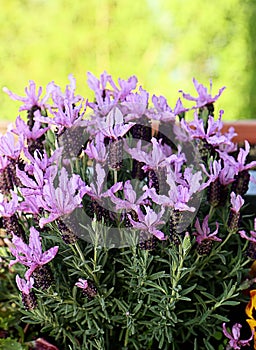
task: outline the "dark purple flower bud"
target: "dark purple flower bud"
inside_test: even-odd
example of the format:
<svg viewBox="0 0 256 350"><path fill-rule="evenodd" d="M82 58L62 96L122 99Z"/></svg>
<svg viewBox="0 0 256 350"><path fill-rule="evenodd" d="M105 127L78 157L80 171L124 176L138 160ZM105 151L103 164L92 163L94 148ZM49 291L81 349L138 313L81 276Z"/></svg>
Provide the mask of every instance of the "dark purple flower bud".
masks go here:
<svg viewBox="0 0 256 350"><path fill-rule="evenodd" d="M150 251L155 250L158 240L155 236L144 231L141 231L139 235L139 246L141 250L146 250Z"/></svg>
<svg viewBox="0 0 256 350"><path fill-rule="evenodd" d="M75 244L77 240L77 236L75 234L72 228L73 225L69 222L71 221L66 218L64 220L60 219L57 219L58 228L59 228L63 241L67 244Z"/></svg>
<svg viewBox="0 0 256 350"><path fill-rule="evenodd" d="M213 207L215 207L219 205L221 200L221 186L219 178L218 177L215 181L211 182L208 188L207 197L209 204Z"/></svg>
<svg viewBox="0 0 256 350"><path fill-rule="evenodd" d="M181 241L180 240L180 236L177 230L181 219L181 212L178 210L174 209L170 209L169 228L169 235L170 241L174 243L175 245L179 245Z"/></svg>
<svg viewBox="0 0 256 350"><path fill-rule="evenodd" d="M120 170L122 166L123 160L123 139L121 138L116 139L118 140L112 140L111 138L109 144L108 163L110 167L111 168L115 170Z"/></svg>
<svg viewBox="0 0 256 350"><path fill-rule="evenodd" d="M233 191L237 194L244 195L248 190L250 178L249 170L244 170L240 172L234 177L235 181L232 184L232 191Z"/></svg>
<svg viewBox="0 0 256 350"><path fill-rule="evenodd" d="M32 274L32 278L34 278L34 286L35 288L44 290L48 289L51 285L53 281L53 275L51 270L49 266L47 265L43 265L37 267Z"/></svg>

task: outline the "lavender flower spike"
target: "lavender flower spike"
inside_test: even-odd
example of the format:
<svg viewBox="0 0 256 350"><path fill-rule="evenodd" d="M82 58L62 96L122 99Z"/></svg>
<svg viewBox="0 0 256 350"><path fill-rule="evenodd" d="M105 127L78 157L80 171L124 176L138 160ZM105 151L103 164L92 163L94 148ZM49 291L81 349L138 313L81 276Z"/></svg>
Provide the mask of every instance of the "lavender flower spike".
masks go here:
<svg viewBox="0 0 256 350"><path fill-rule="evenodd" d="M242 325L238 323L235 323L232 328L231 333L228 332L226 328L226 323L223 323L222 327L223 331L223 333L229 340L229 342L226 348L226 350L232 350L230 349L239 350L244 346L249 346L250 341L253 339L253 332L250 338L246 340L240 340L240 330L242 327Z"/></svg>
<svg viewBox="0 0 256 350"><path fill-rule="evenodd" d="M11 252L15 257L17 259L10 261L10 267L16 263L20 263L29 268L24 276L28 280L36 269L46 264L52 260L56 255L58 251L59 247L55 246L44 252L42 252L41 239L37 230L33 227L31 227L30 230L29 244L28 245L22 241L22 239L14 235L14 236L12 241L16 248L10 248Z"/></svg>
<svg viewBox="0 0 256 350"><path fill-rule="evenodd" d="M32 292L32 288L34 284L34 280L31 276L28 280L20 278L20 276L18 275L16 275L16 283L18 288L22 293L22 301L24 306L27 310L31 310L35 308L37 305L37 303L35 295L33 291Z"/></svg>
<svg viewBox="0 0 256 350"><path fill-rule="evenodd" d="M83 294L90 300L92 300L95 296L96 298L97 293L97 289L93 283L93 282L89 280L85 280L81 278L79 278L78 282L75 283L75 285L83 290Z"/></svg>

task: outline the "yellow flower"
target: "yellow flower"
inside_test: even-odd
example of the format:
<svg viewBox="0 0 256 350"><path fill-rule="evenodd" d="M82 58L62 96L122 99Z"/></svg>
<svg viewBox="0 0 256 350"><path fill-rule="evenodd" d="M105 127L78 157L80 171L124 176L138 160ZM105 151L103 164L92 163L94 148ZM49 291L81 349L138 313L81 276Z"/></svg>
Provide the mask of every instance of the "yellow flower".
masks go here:
<svg viewBox="0 0 256 350"><path fill-rule="evenodd" d="M256 290L251 290L250 293L250 300L246 307L245 311L249 319L246 319L246 320L250 327L252 332L254 332L254 349L256 349L256 331L255 333L256 327Z"/></svg>

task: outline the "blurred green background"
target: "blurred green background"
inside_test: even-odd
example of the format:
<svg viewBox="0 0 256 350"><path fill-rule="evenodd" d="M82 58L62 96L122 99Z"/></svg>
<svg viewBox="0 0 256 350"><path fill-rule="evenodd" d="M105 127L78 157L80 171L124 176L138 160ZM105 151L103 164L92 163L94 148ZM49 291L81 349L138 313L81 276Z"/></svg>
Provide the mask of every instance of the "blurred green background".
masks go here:
<svg viewBox="0 0 256 350"><path fill-rule="evenodd" d="M142 0L132 2L129 0L0 0L0 88L6 86L14 92L24 96L24 89L30 79L45 88L46 84L53 80L64 89L68 81L68 74L73 73L77 81L77 93L91 97L93 96L86 83L86 72L89 71L98 76L105 70L116 78L121 77L125 79L134 74L138 77L140 84L152 94L161 94L167 97L172 108L179 95L178 90L182 89L187 92L194 93L192 77L209 86L209 80L213 79L213 94L223 85L227 86L218 107L225 109L224 120L255 118L256 104L256 62L255 58L256 20L256 0L215 0L211 1L199 0ZM0 120L14 120L18 114L19 103L13 101L0 90Z"/></svg>

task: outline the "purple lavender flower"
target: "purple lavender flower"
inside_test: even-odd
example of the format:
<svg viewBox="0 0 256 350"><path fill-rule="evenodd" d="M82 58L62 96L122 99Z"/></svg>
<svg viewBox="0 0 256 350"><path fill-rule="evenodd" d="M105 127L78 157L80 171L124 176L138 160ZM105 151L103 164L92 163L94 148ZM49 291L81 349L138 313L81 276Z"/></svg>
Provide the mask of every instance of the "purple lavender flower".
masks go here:
<svg viewBox="0 0 256 350"><path fill-rule="evenodd" d="M171 170L167 173L166 181L169 186L169 191L168 189L167 195L162 195L157 194L155 188L145 189L148 195L156 204L161 205L165 207L169 207L181 211L187 211L194 212L195 208L188 205L194 194L200 191L206 187L205 183L200 183L202 179L202 173L199 171L193 174L192 169L188 167L184 174L184 175L176 173Z"/></svg>
<svg viewBox="0 0 256 350"><path fill-rule="evenodd" d="M125 124L124 125L124 120L123 115L119 108L113 108L104 119L98 120L98 128L102 133L104 135L114 140L118 140L118 138L123 137L135 123L130 122Z"/></svg>
<svg viewBox="0 0 256 350"><path fill-rule="evenodd" d="M88 103L88 106L92 108L96 113L100 113L102 115L107 115L111 111L113 107L117 105L118 101L124 101L129 94L130 94L132 90L136 88L137 83L137 79L134 75L127 80L118 79L119 84L120 88L117 87L112 78L112 77L105 72L100 76L100 81L91 73L89 72L87 73L88 79L87 81L89 86L95 93L96 103ZM107 88L109 84L112 89Z"/></svg>
<svg viewBox="0 0 256 350"><path fill-rule="evenodd" d="M30 293L33 287L34 283L34 279L32 277L28 278L28 280L23 279L18 275L16 275L16 283L19 290L23 293L27 295Z"/></svg>
<svg viewBox="0 0 256 350"><path fill-rule="evenodd" d="M171 108L168 104L166 99L164 96L160 96L158 97L155 95L152 96L152 100L154 107L155 108L150 110L151 118L155 120L162 120L160 121L166 120L171 121L175 121L176 116L175 115Z"/></svg>
<svg viewBox="0 0 256 350"><path fill-rule="evenodd" d="M197 231L193 233L196 237L196 240L199 245L203 243L202 242L206 240L209 241L219 241L217 242L223 241L215 235L218 235L219 225L216 221L216 229L214 232L210 233L211 231L208 225L209 215L207 215L204 219L202 224L202 228L201 226L198 217L196 220L195 227Z"/></svg>
<svg viewBox="0 0 256 350"><path fill-rule="evenodd" d="M107 155L107 150L104 143L104 135L99 131L95 136L94 140L89 141L85 150L84 151L90 159L94 159L96 161L104 164L107 159L108 153Z"/></svg>
<svg viewBox="0 0 256 350"><path fill-rule="evenodd" d="M145 214L140 210L138 210L138 221L134 221L129 213L128 214L129 219L133 227L140 230L150 234L156 237L160 240L166 240L165 236L163 232L157 229L158 226L161 225L165 224L165 221L161 219L164 213L165 209L163 207L159 213L156 213L154 210L147 206L143 207L145 208L146 214Z"/></svg>
<svg viewBox="0 0 256 350"><path fill-rule="evenodd" d="M228 163L231 167L232 166L235 171L235 175L236 174L245 170L248 170L256 166L256 161L253 161L247 164L246 163L246 159L250 151L250 145L248 141L246 139L245 141L245 149L241 148L240 147L239 152L236 159L232 156L229 155L225 152L223 152L219 151L220 156L223 160L223 161Z"/></svg>
<svg viewBox="0 0 256 350"><path fill-rule="evenodd" d="M196 103L196 108L199 108L211 103L214 103L220 96L225 88L225 87L220 88L218 94L213 97L211 94L212 86L212 81L210 81L210 92L209 94L207 88L203 85L198 83L198 82L194 77L193 79L193 83L198 94L198 97L193 97L189 94L185 93L181 90L178 91L182 93L184 99L197 102Z"/></svg>
<svg viewBox="0 0 256 350"><path fill-rule="evenodd" d="M79 278L78 282L75 283L76 286L82 289L83 289L83 290L88 288L88 281L81 278Z"/></svg>
<svg viewBox="0 0 256 350"><path fill-rule="evenodd" d="M61 149L57 149L49 159L45 151L42 155L39 151L35 151L34 158L25 147L24 152L29 161L25 166L24 172L17 167L16 172L23 187L20 188L20 191L23 196L23 200L20 204L20 210L29 213L35 214L39 214L42 202L43 188L46 182L53 181L57 173L57 167L53 163L60 157L61 153Z"/></svg>
<svg viewBox="0 0 256 350"><path fill-rule="evenodd" d="M149 150L142 150L142 144L141 140L138 141L136 148L129 148L127 144L125 146L126 151L131 155L133 159L135 159L140 162L145 163L145 165L142 169L146 171L150 169L157 169L160 167L165 167L173 163L184 163L185 159L184 155L179 152L177 155L172 153L172 148L167 145L162 145L161 140L158 141L154 136L151 140L152 148Z"/></svg>
<svg viewBox="0 0 256 350"><path fill-rule="evenodd" d="M38 194L37 196L33 194L34 195L29 195L25 196L23 200L20 204L19 206L19 210L24 213L33 214L35 218L38 218L38 216L41 212L40 202L38 199Z"/></svg>
<svg viewBox="0 0 256 350"><path fill-rule="evenodd" d="M36 115L35 120L43 123L47 123L51 125L51 124L57 126L58 130L58 134L61 134L65 128L70 128L74 126L82 126L86 125L86 122L83 122L82 119L86 110L86 105L83 110L82 108L82 104L81 102L78 106L74 106L71 102L65 99L63 103L64 105L63 109L61 105L59 105L57 111L52 111L52 113L54 117L52 118L42 116L38 114Z"/></svg>
<svg viewBox="0 0 256 350"><path fill-rule="evenodd" d="M75 283L75 285L83 290L83 294L88 297L89 300L93 299L97 294L97 290L95 286L92 281L88 280L85 280L81 278L79 278L78 282Z"/></svg>
<svg viewBox="0 0 256 350"><path fill-rule="evenodd" d="M17 135L22 135L27 139L36 140L38 139L49 130L50 127L41 128L41 123L37 121L35 121L33 126L32 129L22 120L20 116L19 115L16 119L15 126L16 124L16 129L13 129L12 132ZM37 110L34 112L34 116L36 117L40 117L41 115L39 110Z"/></svg>
<svg viewBox="0 0 256 350"><path fill-rule="evenodd" d="M49 158L45 150L42 152L36 150L32 156L30 152L28 152L27 148L24 148L24 153L29 162L29 163L26 164L25 169L29 174L29 175L33 175L34 173L34 167L36 166L40 169L46 172L47 172L47 168L52 168L50 167L55 165L54 164L58 163L60 158L62 154L62 149L60 148L57 149L53 152L52 153L50 157Z"/></svg>
<svg viewBox="0 0 256 350"><path fill-rule="evenodd" d="M240 337L240 330L242 327L242 325L238 323L235 323L232 328L231 333L228 332L226 327L226 323L223 323L222 327L223 331L223 333L229 340L229 342L226 348L226 350L232 350L230 349L239 350L244 346L250 346L250 342L253 338L254 332L252 332L252 334L250 338L246 340L241 340Z"/></svg>
<svg viewBox="0 0 256 350"><path fill-rule="evenodd" d="M32 107L36 106L40 109L46 109L47 105L46 106L46 101L47 101L53 88L51 83L47 85L46 90L46 95L40 101L40 97L42 93L42 87L40 86L38 90L38 93L36 93L36 85L34 81L30 80L29 83L29 87L25 88L26 97L22 97L15 94L5 87L4 86L3 91L9 95L13 100L17 100L22 102L24 103L19 109L20 111L25 110L31 110Z"/></svg>
<svg viewBox="0 0 256 350"><path fill-rule="evenodd" d="M122 108L126 106L127 112L127 116L126 114L125 121L127 122L131 120L135 120L141 118L144 113L145 113L147 108L149 95L148 92L140 87L138 93L130 94L126 97L125 101L121 104Z"/></svg>
<svg viewBox="0 0 256 350"><path fill-rule="evenodd" d="M18 196L15 192L11 190L9 194L11 197L11 199L8 195L8 201L6 196L5 199L0 192L0 216L2 216L3 222L3 226L8 234L14 234L20 237L24 240L26 239L25 231L19 221L18 210L20 211L21 209L18 200L19 200Z"/></svg>
<svg viewBox="0 0 256 350"><path fill-rule="evenodd" d="M17 175L19 178L21 182L24 187L20 189L22 190L21 191L24 196L35 195L41 195L42 193L42 189L44 185L44 175L45 175L43 170L39 168L38 164L34 164L33 169L33 174L27 174L26 171L23 171L17 168L16 171ZM56 170L57 172L57 167Z"/></svg>
<svg viewBox="0 0 256 350"><path fill-rule="evenodd" d="M162 122L174 122L178 114L185 112L188 110L183 105L179 97L174 108L174 110L167 104L167 100L164 96L160 96L158 97L155 95L152 96L152 101L154 105L154 109L151 109L148 114L152 119L161 121Z"/></svg>
<svg viewBox="0 0 256 350"><path fill-rule="evenodd" d="M53 101L55 105L54 104L53 108L59 108L63 109L65 106L64 102L73 105L80 101L83 101L83 97L79 95L75 95L76 85L76 81L73 75L71 73L68 77L70 84L66 86L65 92L63 94L59 86L55 85L52 81L49 85L51 89L51 96Z"/></svg>
<svg viewBox="0 0 256 350"><path fill-rule="evenodd" d="M124 101L126 98L131 92L133 90L136 88L138 80L136 76L132 76L125 80L119 78L118 81L120 87L121 88L117 90L118 97L120 101Z"/></svg>
<svg viewBox="0 0 256 350"><path fill-rule="evenodd" d="M235 169L229 164L225 163L219 174L219 179L221 184L225 186L231 183L235 180Z"/></svg>
<svg viewBox="0 0 256 350"><path fill-rule="evenodd" d="M243 230L239 231L241 237L244 238L250 242L254 244L256 244L256 217L254 220L254 230L251 230L250 233L251 236L246 235L246 232Z"/></svg>
<svg viewBox="0 0 256 350"><path fill-rule="evenodd" d="M88 76L87 83L88 85L95 93L96 94L102 95L103 92L106 88L107 84L109 81L111 77L110 74L109 76L105 70L101 75L99 80L90 72L87 73L87 78Z"/></svg>
<svg viewBox="0 0 256 350"><path fill-rule="evenodd" d="M16 275L16 283L18 288L22 293L22 300L24 307L28 310L33 310L37 305L37 303L35 295L33 291L32 292L32 288L34 284L34 280L31 276L28 280L20 278L20 276L18 275Z"/></svg>
<svg viewBox="0 0 256 350"><path fill-rule="evenodd" d="M244 203L244 199L240 196L242 195L236 195L232 190L230 197L231 207L228 222L228 231L231 232L236 233L238 229L239 225L240 215L240 210Z"/></svg>
<svg viewBox="0 0 256 350"><path fill-rule="evenodd" d="M190 122L186 122L184 118L181 121L180 126L175 126L174 131L177 137L182 141L188 141L192 139L200 139L206 142L214 147L218 147L222 146L229 147L230 150L234 150L235 146L231 140L235 135L234 131L230 132L234 129L232 129L227 133L224 134L220 131L223 127L223 123L221 119L222 115L220 112L219 118L215 121L212 115L208 117L207 126L206 130L205 128L203 119L199 118L199 117L196 111L194 114L194 120Z"/></svg>
<svg viewBox="0 0 256 350"><path fill-rule="evenodd" d="M97 163L95 168L96 176L96 184L92 183L88 186L86 186L85 191L92 199L101 202L103 198L112 197L115 192L122 189L123 185L122 182L118 182L108 189L108 190L104 191L104 186L106 179L106 173L103 167L98 163Z"/></svg>
<svg viewBox="0 0 256 350"><path fill-rule="evenodd" d="M218 179L222 168L221 161L222 160L216 160L212 161L212 158L209 163L209 171L208 173L204 165L205 164L201 164L201 167L203 171L208 177L210 182L213 182Z"/></svg>
<svg viewBox="0 0 256 350"><path fill-rule="evenodd" d="M81 179L79 175L73 174L69 180L68 174L65 168L62 168L60 173L59 180L59 184L57 188L54 187L53 179L49 179L44 185L42 191L42 197L38 199L40 202L40 206L51 214L46 218L41 218L39 222L39 226L42 227L46 224L53 221L62 216L67 215L71 213L77 208L81 206L82 199L86 191L86 187L84 183Z"/></svg>
<svg viewBox="0 0 256 350"><path fill-rule="evenodd" d="M138 198L137 199L137 194L134 190L130 180L128 180L123 184L123 189L124 199L119 198L115 196L112 192L110 192L110 196L111 200L116 206L116 210L124 209L128 211L133 210L137 212L140 206L141 205L145 203L145 200L147 196L145 192Z"/></svg>
<svg viewBox="0 0 256 350"><path fill-rule="evenodd" d="M20 136L18 139L17 144L16 144L14 136L11 132L8 132L4 135L0 136L0 155L5 156L12 159L17 160L19 157L22 150L24 146L24 141L22 137Z"/></svg>
<svg viewBox="0 0 256 350"><path fill-rule="evenodd" d="M88 78L87 82L89 87L94 91L95 95L96 103L87 102L89 103L87 103L89 107L93 109L96 113L100 113L102 115L107 115L116 104L117 104L118 100L118 96L117 94L118 90L112 79L112 77L105 72L100 76L100 80L97 79L92 73L88 72L87 74ZM115 91L115 92L111 91L107 89L107 85L108 83L114 87Z"/></svg>
<svg viewBox="0 0 256 350"><path fill-rule="evenodd" d="M19 207L18 199L18 195L13 191L11 191L11 198L8 202L6 197L5 199L1 193L0 194L0 215L4 217L10 217L14 215L18 209Z"/></svg>
<svg viewBox="0 0 256 350"><path fill-rule="evenodd" d="M231 192L230 197L231 198L230 201L232 206L231 209L234 213L239 213L241 208L242 207L244 203L244 199L239 195L237 195L233 192Z"/></svg>
<svg viewBox="0 0 256 350"><path fill-rule="evenodd" d="M22 239L14 235L12 241L15 247L16 248L10 248L11 252L16 259L10 262L10 266L12 266L16 263L20 263L25 266L29 267L25 274L25 278L28 280L36 269L46 264L52 260L56 255L58 251L59 247L55 246L44 252L42 252L41 239L37 230L33 227L31 227L30 230L29 244L28 245L22 241Z"/></svg>
<svg viewBox="0 0 256 350"><path fill-rule="evenodd" d="M210 160L209 165L209 172L208 172L203 164L201 164L201 167L203 171L208 177L208 179L206 183L205 184L207 188L209 184L214 182L218 180L221 185L227 185L233 182L234 180L235 175L235 171L232 166L229 165L231 164L225 163L223 167L222 164L221 160L213 160L215 161Z"/></svg>

